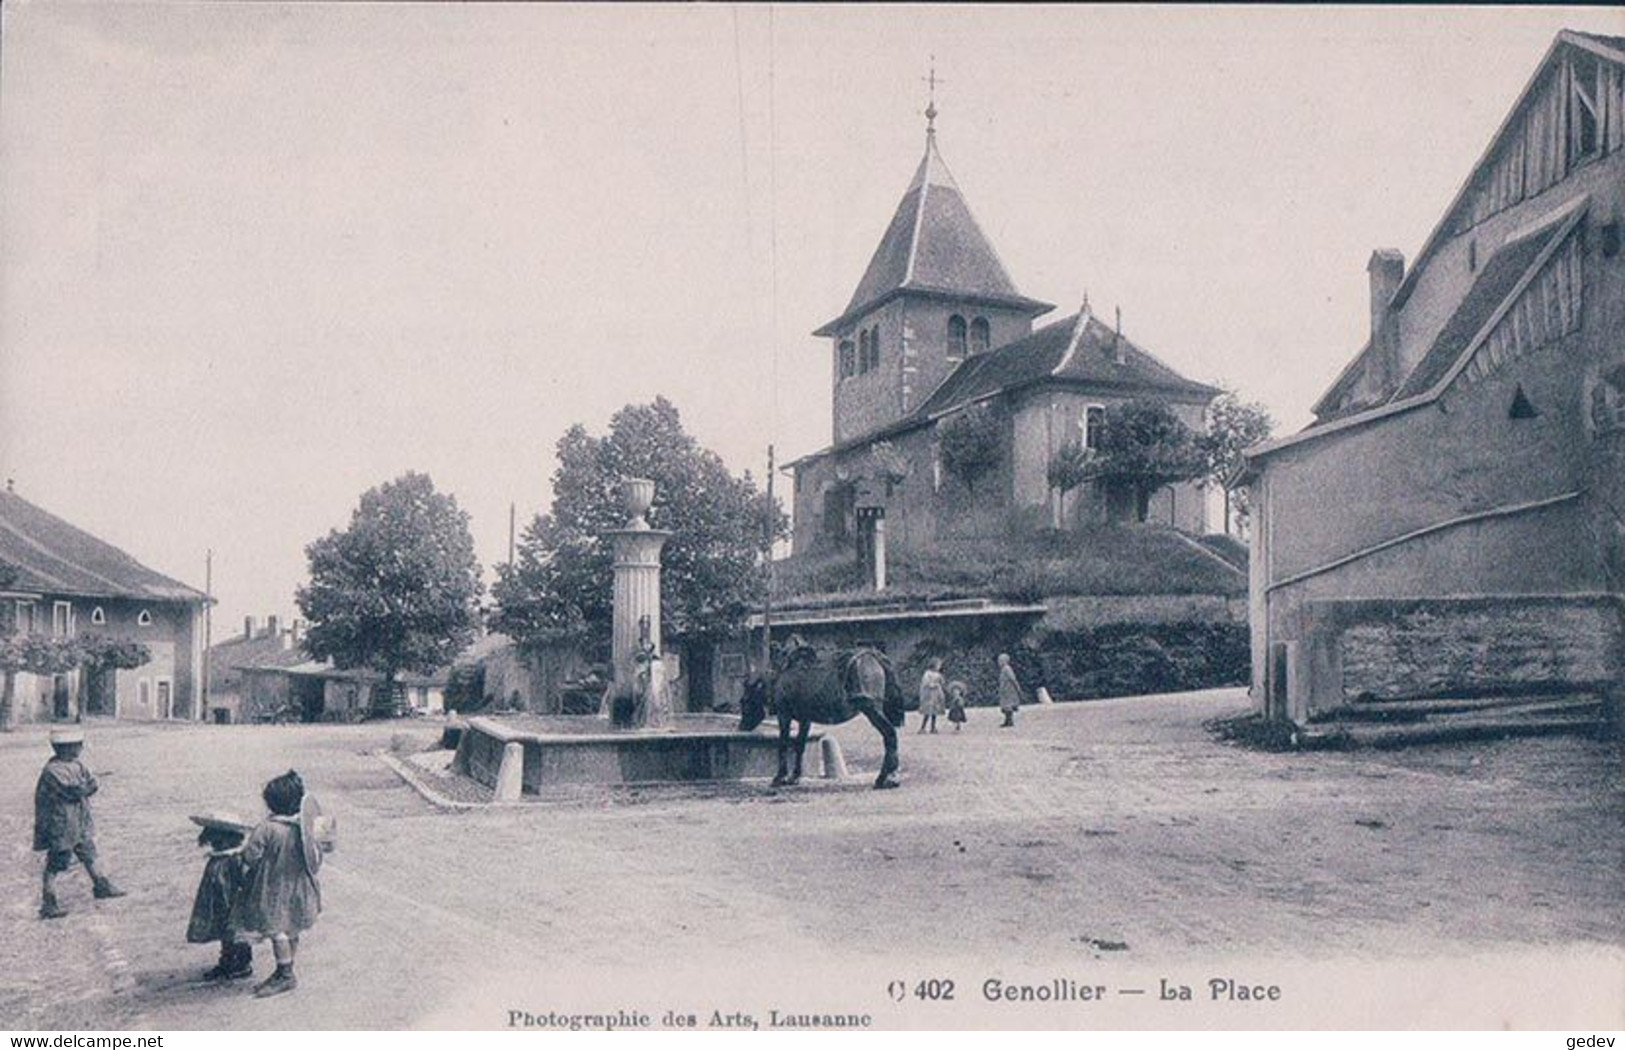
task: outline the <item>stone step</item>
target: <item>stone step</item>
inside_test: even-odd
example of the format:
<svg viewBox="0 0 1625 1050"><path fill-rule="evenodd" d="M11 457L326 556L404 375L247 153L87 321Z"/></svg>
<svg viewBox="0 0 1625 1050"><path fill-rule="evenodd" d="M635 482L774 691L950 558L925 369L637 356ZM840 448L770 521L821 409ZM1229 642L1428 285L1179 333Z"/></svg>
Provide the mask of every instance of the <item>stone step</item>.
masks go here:
<svg viewBox="0 0 1625 1050"><path fill-rule="evenodd" d="M1317 739L1329 740L1335 738L1356 746L1384 748L1424 744L1566 733L1589 734L1597 732L1601 724L1599 717L1582 715L1535 715L1523 717L1465 716L1418 723L1384 725L1365 723L1346 723L1335 726L1319 726L1314 734Z"/></svg>
<svg viewBox="0 0 1625 1050"><path fill-rule="evenodd" d="M1593 694L1562 694L1557 695L1417 700L1358 701L1316 713L1310 720L1315 723L1364 721L1387 722L1416 722L1443 716L1479 713L1495 713L1506 715L1552 711L1572 711L1576 713L1600 711L1601 699Z"/></svg>

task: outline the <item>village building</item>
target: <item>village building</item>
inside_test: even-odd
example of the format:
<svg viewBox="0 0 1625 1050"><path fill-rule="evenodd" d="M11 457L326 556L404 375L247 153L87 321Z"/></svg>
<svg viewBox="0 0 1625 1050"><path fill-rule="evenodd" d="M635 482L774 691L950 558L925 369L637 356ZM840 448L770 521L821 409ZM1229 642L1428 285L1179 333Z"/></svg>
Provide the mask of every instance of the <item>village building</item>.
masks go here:
<svg viewBox="0 0 1625 1050"><path fill-rule="evenodd" d="M1620 254L1625 172L1625 38L1562 32L1408 269L1399 252L1381 249L1370 256L1370 331L1367 343L1315 406L1316 419L1304 432L1251 449L1243 472L1252 496L1251 606L1253 689L1268 713L1300 723L1344 711L1352 703L1617 688L1625 668L1625 268Z"/></svg>
<svg viewBox="0 0 1625 1050"><path fill-rule="evenodd" d="M312 660L295 650L302 659L290 665L274 659L241 668L241 695L245 721L352 722L365 718L372 710L374 693L382 687L383 677L377 672L361 669L340 669L325 661ZM397 695L408 713L419 715L444 714L447 668L428 675L402 673L396 677Z"/></svg>
<svg viewBox="0 0 1625 1050"><path fill-rule="evenodd" d="M830 339L833 444L793 462L793 552L799 554L837 547L872 548L876 528L886 530L892 544L915 545L991 523L1047 526L1144 520L1193 532L1205 532L1206 500L1198 482L1166 486L1143 508L1125 492L1089 483L1057 500L1048 483L1048 466L1057 449L1072 442L1094 447L1108 407L1133 399L1154 398L1167 403L1187 426L1201 433L1208 405L1219 390L1185 377L1122 334L1119 317L1097 318L1086 301L1077 314L1034 329L1034 320L1053 306L1020 293L937 151L933 108L929 108L925 153L846 308L813 334ZM957 414L984 405L998 421L1000 462L990 475L969 488L943 469L939 429Z"/></svg>
<svg viewBox="0 0 1625 1050"><path fill-rule="evenodd" d="M222 724L242 722L257 711L247 700L248 688L247 672L259 669L293 667L310 661L302 646L304 623L296 619L286 622L275 614L260 621L252 616L245 617L243 633L213 644L208 653L208 720Z"/></svg>
<svg viewBox="0 0 1625 1050"><path fill-rule="evenodd" d="M113 640L139 642L152 654L149 661L136 669L79 669L58 675L17 674L15 685L15 716L21 721L52 721L99 715L137 720L194 720L202 718L205 594L144 566L128 554L24 499L8 486L0 495L0 632L70 637L93 634Z"/></svg>

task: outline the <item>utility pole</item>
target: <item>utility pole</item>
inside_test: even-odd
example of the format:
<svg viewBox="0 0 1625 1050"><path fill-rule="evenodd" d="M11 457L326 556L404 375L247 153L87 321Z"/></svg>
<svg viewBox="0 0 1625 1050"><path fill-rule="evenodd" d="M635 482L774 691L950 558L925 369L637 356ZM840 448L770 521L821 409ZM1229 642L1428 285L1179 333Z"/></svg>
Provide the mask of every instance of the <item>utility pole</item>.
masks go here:
<svg viewBox="0 0 1625 1050"><path fill-rule="evenodd" d="M515 559L516 535L516 503L510 501L508 549L508 564L511 570Z"/></svg>
<svg viewBox="0 0 1625 1050"><path fill-rule="evenodd" d="M771 443L768 448L766 495L767 505L764 523L765 592L763 603L763 624L760 651L760 669L765 676L772 673L771 655L771 632L774 577L773 545L776 508L774 501L774 475L775 471L774 448Z"/></svg>
<svg viewBox="0 0 1625 1050"><path fill-rule="evenodd" d="M206 567L204 617L204 643L202 665L202 675L203 679L199 693L200 700L197 721L207 721L209 707L212 636L212 607L214 603L212 591L212 547L206 550Z"/></svg>

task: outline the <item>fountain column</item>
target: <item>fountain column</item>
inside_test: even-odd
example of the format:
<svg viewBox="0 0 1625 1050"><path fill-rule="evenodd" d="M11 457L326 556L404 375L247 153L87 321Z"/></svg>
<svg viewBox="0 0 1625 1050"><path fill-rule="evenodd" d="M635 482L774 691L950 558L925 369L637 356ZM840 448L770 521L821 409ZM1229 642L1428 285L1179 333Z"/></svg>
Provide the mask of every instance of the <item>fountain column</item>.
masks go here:
<svg viewBox="0 0 1625 1050"><path fill-rule="evenodd" d="M631 727L658 727L669 722L669 694L664 685L661 651L661 550L671 533L651 528L645 517L654 498L655 483L647 479L626 479L621 490L630 518L625 528L608 532L613 548L612 682L609 696L613 699L635 698ZM640 658L648 660L648 683L639 686Z"/></svg>

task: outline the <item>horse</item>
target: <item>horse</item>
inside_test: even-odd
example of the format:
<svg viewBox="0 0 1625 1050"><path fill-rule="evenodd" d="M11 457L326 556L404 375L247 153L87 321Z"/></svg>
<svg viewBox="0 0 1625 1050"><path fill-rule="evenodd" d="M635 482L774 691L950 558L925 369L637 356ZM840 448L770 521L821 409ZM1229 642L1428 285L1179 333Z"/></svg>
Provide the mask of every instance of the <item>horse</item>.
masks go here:
<svg viewBox="0 0 1625 1050"><path fill-rule="evenodd" d="M863 714L881 735L886 751L874 789L898 788L895 774L899 766L896 726L902 722L903 697L890 664L878 650L860 649L846 657L837 668L817 663L816 655L805 649L793 655L783 671L756 676L747 683L741 705L740 731L751 731L762 723L770 711L777 715L779 728L778 771L772 782L774 787L800 782L804 752L812 723L837 726ZM792 722L798 722L793 774L786 769Z"/></svg>

